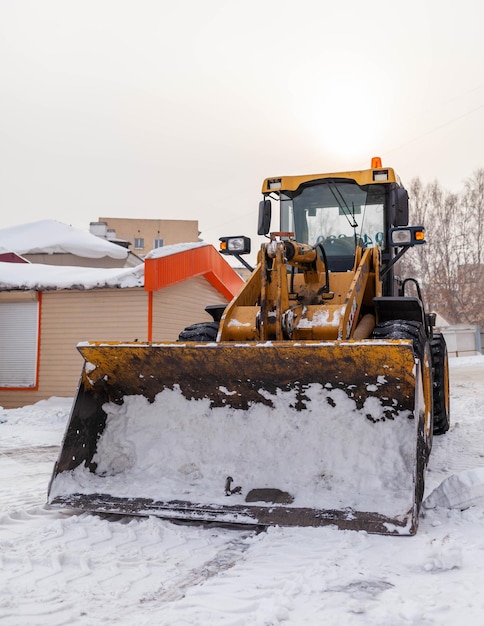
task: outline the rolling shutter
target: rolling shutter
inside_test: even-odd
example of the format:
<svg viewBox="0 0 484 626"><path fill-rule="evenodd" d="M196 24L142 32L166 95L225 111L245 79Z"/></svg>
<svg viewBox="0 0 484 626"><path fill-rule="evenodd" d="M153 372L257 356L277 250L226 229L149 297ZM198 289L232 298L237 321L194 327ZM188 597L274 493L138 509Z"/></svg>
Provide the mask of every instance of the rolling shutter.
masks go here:
<svg viewBox="0 0 484 626"><path fill-rule="evenodd" d="M28 388L35 387L36 381L37 348L38 342L38 301L21 301L19 302L0 302L0 387L24 387Z"/></svg>

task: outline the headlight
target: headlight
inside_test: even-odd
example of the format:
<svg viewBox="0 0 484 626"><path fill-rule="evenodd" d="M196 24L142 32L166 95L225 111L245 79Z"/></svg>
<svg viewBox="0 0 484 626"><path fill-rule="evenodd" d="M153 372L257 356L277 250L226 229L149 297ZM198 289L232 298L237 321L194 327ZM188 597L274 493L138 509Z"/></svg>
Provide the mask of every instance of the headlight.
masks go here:
<svg viewBox="0 0 484 626"><path fill-rule="evenodd" d="M425 229L420 226L412 226L410 227L399 227L390 229L389 235L390 245L394 247L406 247L426 243L425 238Z"/></svg>
<svg viewBox="0 0 484 626"><path fill-rule="evenodd" d="M236 255L245 254L249 254L251 250L251 241L249 237L241 236L235 236L233 237L222 237L218 240L222 243L220 243L220 252L223 254L231 254Z"/></svg>

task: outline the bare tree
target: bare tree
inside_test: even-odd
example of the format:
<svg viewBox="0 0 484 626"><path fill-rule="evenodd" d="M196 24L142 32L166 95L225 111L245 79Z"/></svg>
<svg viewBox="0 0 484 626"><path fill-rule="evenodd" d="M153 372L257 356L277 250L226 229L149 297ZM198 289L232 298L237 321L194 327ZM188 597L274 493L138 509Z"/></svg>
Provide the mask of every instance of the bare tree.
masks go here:
<svg viewBox="0 0 484 626"><path fill-rule="evenodd" d="M470 250L472 253L472 262L479 265L483 262L484 250L484 169L482 168L475 171L473 175L465 181L465 188L463 196L463 204L465 208L466 220L472 224L472 230L469 234Z"/></svg>
<svg viewBox="0 0 484 626"><path fill-rule="evenodd" d="M484 325L484 187L484 169L477 169L472 176L465 181L465 188L462 197L462 224L461 235L462 239L461 254L459 259L460 279L460 293L462 294L461 313L463 320L475 324Z"/></svg>
<svg viewBox="0 0 484 626"><path fill-rule="evenodd" d="M484 326L484 169L479 169L466 181L464 192L460 194L446 192L437 181L426 185L418 178L411 181L409 192L411 203L411 223L425 225L427 244L408 253L405 262L405 276L413 275L420 281L428 309L437 311L451 323L465 322Z"/></svg>

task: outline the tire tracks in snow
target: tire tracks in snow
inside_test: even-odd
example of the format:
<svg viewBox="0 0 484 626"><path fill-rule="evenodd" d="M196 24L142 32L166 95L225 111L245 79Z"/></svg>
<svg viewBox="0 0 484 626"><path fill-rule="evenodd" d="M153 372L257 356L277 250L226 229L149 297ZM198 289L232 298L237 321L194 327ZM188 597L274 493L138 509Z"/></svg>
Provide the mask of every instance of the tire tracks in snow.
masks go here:
<svg viewBox="0 0 484 626"><path fill-rule="evenodd" d="M213 578L230 569L243 560L244 554L249 548L251 544L247 540L258 534L260 530L247 530L240 536L230 541L224 546L213 556L207 561L200 566L172 579L168 585L164 585L162 589L157 593L143 599L143 603L149 602L164 603L176 601L184 598L188 590L203 584Z"/></svg>
<svg viewBox="0 0 484 626"><path fill-rule="evenodd" d="M2 442L0 446L0 471L2 478L2 484L0 484L0 511L4 512L13 511L18 511L20 506L24 510L44 505L46 498L48 485L56 457L60 447L56 445L37 445L27 446L17 442L9 444L8 439L6 444Z"/></svg>
<svg viewBox="0 0 484 626"><path fill-rule="evenodd" d="M0 617L2 624L28 623L32 616L37 616L30 623L54 625L68 623L96 624L102 621L113 622L126 620L130 615L135 620L140 604L156 613L163 605L184 596L186 592L234 566L242 557L248 546L245 540L256 532L179 525L156 518L135 518L56 512L37 507L32 509L17 509L0 517L0 572L5 583L0 590Z"/></svg>
<svg viewBox="0 0 484 626"><path fill-rule="evenodd" d="M44 461L51 463L56 457L60 447L56 445L45 445L43 446L32 446L10 447L0 446L0 457L15 457L16 460L20 462L27 462L36 463Z"/></svg>
<svg viewBox="0 0 484 626"><path fill-rule="evenodd" d="M6 582L0 589L0 618L3 624L33 623L54 625L71 623L96 624L104 620L109 623L126 620L130 614L135 620L139 604L155 612L160 607L183 596L188 590L202 584L235 565L248 546L243 541L255 532L174 523L156 518L139 518L48 510L45 506L47 486L59 446L27 446L15 441L14 445L0 447L1 472L10 479L0 489L0 574ZM117 607L113 612L108 600ZM18 489L11 489L16 482Z"/></svg>

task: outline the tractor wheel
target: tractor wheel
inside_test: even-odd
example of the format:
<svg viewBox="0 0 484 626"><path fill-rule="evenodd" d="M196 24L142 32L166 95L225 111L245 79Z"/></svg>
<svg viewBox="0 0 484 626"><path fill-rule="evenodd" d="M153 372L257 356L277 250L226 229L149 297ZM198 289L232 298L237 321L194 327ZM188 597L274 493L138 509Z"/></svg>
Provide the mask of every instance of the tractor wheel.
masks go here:
<svg viewBox="0 0 484 626"><path fill-rule="evenodd" d="M434 434L438 435L443 434L448 431L450 425L449 396L449 372L447 346L444 338L441 333L435 333L431 342L431 348L433 368L433 391L434 413Z"/></svg>
<svg viewBox="0 0 484 626"><path fill-rule="evenodd" d="M425 329L422 323L414 321L400 320L392 320L376 325L372 334L372 338L379 339L408 339L412 341L415 354L418 358L420 362L422 391L424 400L424 418L423 439L426 452L425 453L427 463L431 451L433 440L434 424L432 362L432 356L431 347L426 334Z"/></svg>
<svg viewBox="0 0 484 626"><path fill-rule="evenodd" d="M421 359L427 339L422 323L414 321L400 320L392 320L375 325L371 338L382 339L408 339L412 340L416 355Z"/></svg>
<svg viewBox="0 0 484 626"><path fill-rule="evenodd" d="M219 322L203 322L194 324L186 328L179 334L178 341L203 342L212 342L216 341L219 327Z"/></svg>

